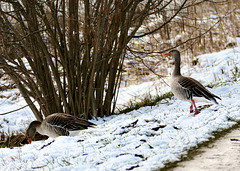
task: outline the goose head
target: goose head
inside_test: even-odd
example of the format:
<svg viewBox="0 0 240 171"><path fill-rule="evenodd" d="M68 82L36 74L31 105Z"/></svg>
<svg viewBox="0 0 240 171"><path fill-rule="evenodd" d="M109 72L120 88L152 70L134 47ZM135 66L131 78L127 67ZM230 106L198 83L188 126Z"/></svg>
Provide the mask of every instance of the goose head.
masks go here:
<svg viewBox="0 0 240 171"><path fill-rule="evenodd" d="M181 61L180 52L177 50L172 50L168 52L163 54L165 56L170 56L174 58L175 66L173 72L173 74L171 75L176 76L177 76L181 75L180 68Z"/></svg>
<svg viewBox="0 0 240 171"><path fill-rule="evenodd" d="M41 123L42 122L35 120L37 121L32 121L26 131L26 135L28 139L30 144L31 144L32 140L35 136L37 129L38 128L40 127Z"/></svg>

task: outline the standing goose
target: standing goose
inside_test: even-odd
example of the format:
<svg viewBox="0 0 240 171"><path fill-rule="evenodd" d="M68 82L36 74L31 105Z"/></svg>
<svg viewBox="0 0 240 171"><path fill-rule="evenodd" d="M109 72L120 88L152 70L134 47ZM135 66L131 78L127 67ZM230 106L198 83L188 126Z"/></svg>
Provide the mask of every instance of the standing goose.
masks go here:
<svg viewBox="0 0 240 171"><path fill-rule="evenodd" d="M67 114L60 113L56 113L48 116L41 122L36 120L31 122L26 132L26 135L28 138L30 144L32 140L32 138L34 138L36 132L37 132L43 135L46 135L53 138L64 135L68 136L69 135L74 135L71 133L75 133L72 131L77 131L82 130L95 125L95 124L88 121L84 119L76 118L74 116Z"/></svg>
<svg viewBox="0 0 240 171"><path fill-rule="evenodd" d="M193 105L195 109L195 111L194 115L196 115L200 113L195 104L195 102L206 101L208 102L211 101L217 104L218 104L215 98L217 98L221 100L221 98L215 95L205 88L201 83L194 79L190 77L186 77L181 75L180 68L181 59L180 56L180 52L177 50L173 50L169 52L168 52L162 55L168 56L172 56L173 57L175 61L175 65L171 78L171 89L175 97L182 100L189 101L191 104L190 109L190 113L194 112L193 111Z"/></svg>

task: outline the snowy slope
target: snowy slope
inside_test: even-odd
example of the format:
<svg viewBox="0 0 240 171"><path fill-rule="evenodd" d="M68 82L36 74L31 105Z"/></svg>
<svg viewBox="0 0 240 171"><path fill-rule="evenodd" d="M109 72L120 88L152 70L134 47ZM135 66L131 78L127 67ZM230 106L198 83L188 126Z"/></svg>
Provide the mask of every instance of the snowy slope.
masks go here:
<svg viewBox="0 0 240 171"><path fill-rule="evenodd" d="M189 114L189 108L190 104L176 99L169 100L165 100L152 107L144 107L134 111L124 114L91 120L98 125L96 127L81 131L77 137L62 137L56 138L52 144L46 145L54 139L49 138L47 141L36 141L31 144L11 149L5 148L0 148L0 170L85 170L89 171L102 170L124 170L128 169L139 170L150 170L162 167L168 162L178 161L181 155L185 155L189 148L197 146L197 144L208 140L212 135L213 131L217 131L222 129L230 127L237 122L232 121L240 120L240 88L240 81L232 82L234 75L236 75L236 67L240 66L240 48L229 49L216 53L202 55L198 57L200 64L191 69L186 66L181 67L183 75L191 75L199 80L205 85L216 82L218 86L209 90L222 98L219 105L214 105L202 110L200 114L196 116ZM120 92L118 104L124 104L130 100L137 99L145 94L150 93L153 95L166 92L170 90L167 86L163 89L157 88L158 84L157 78L155 82L150 82L126 88L122 88ZM30 110L26 108L13 114L0 116L0 131L11 131L25 129L30 121L34 119ZM3 112L24 105L23 100L19 100L16 104L4 103L0 103ZM204 105L204 103L198 103L197 105Z"/></svg>

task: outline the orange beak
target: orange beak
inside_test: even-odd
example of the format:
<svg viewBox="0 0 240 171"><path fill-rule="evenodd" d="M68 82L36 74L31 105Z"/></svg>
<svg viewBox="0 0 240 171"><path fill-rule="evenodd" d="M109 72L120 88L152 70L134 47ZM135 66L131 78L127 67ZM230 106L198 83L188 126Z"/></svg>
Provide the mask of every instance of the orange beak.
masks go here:
<svg viewBox="0 0 240 171"><path fill-rule="evenodd" d="M29 144L31 144L32 140L32 138L28 138Z"/></svg>
<svg viewBox="0 0 240 171"><path fill-rule="evenodd" d="M170 52L167 52L162 55L166 56L169 56L170 54Z"/></svg>

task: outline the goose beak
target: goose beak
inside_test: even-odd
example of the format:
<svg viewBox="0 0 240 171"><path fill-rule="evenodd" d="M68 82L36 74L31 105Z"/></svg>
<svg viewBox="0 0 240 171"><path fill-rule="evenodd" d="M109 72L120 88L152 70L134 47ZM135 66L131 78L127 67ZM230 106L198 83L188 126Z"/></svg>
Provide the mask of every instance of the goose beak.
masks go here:
<svg viewBox="0 0 240 171"><path fill-rule="evenodd" d="M31 144L32 140L32 138L28 138L29 144Z"/></svg>
<svg viewBox="0 0 240 171"><path fill-rule="evenodd" d="M167 52L162 55L166 56L170 56L170 52Z"/></svg>

